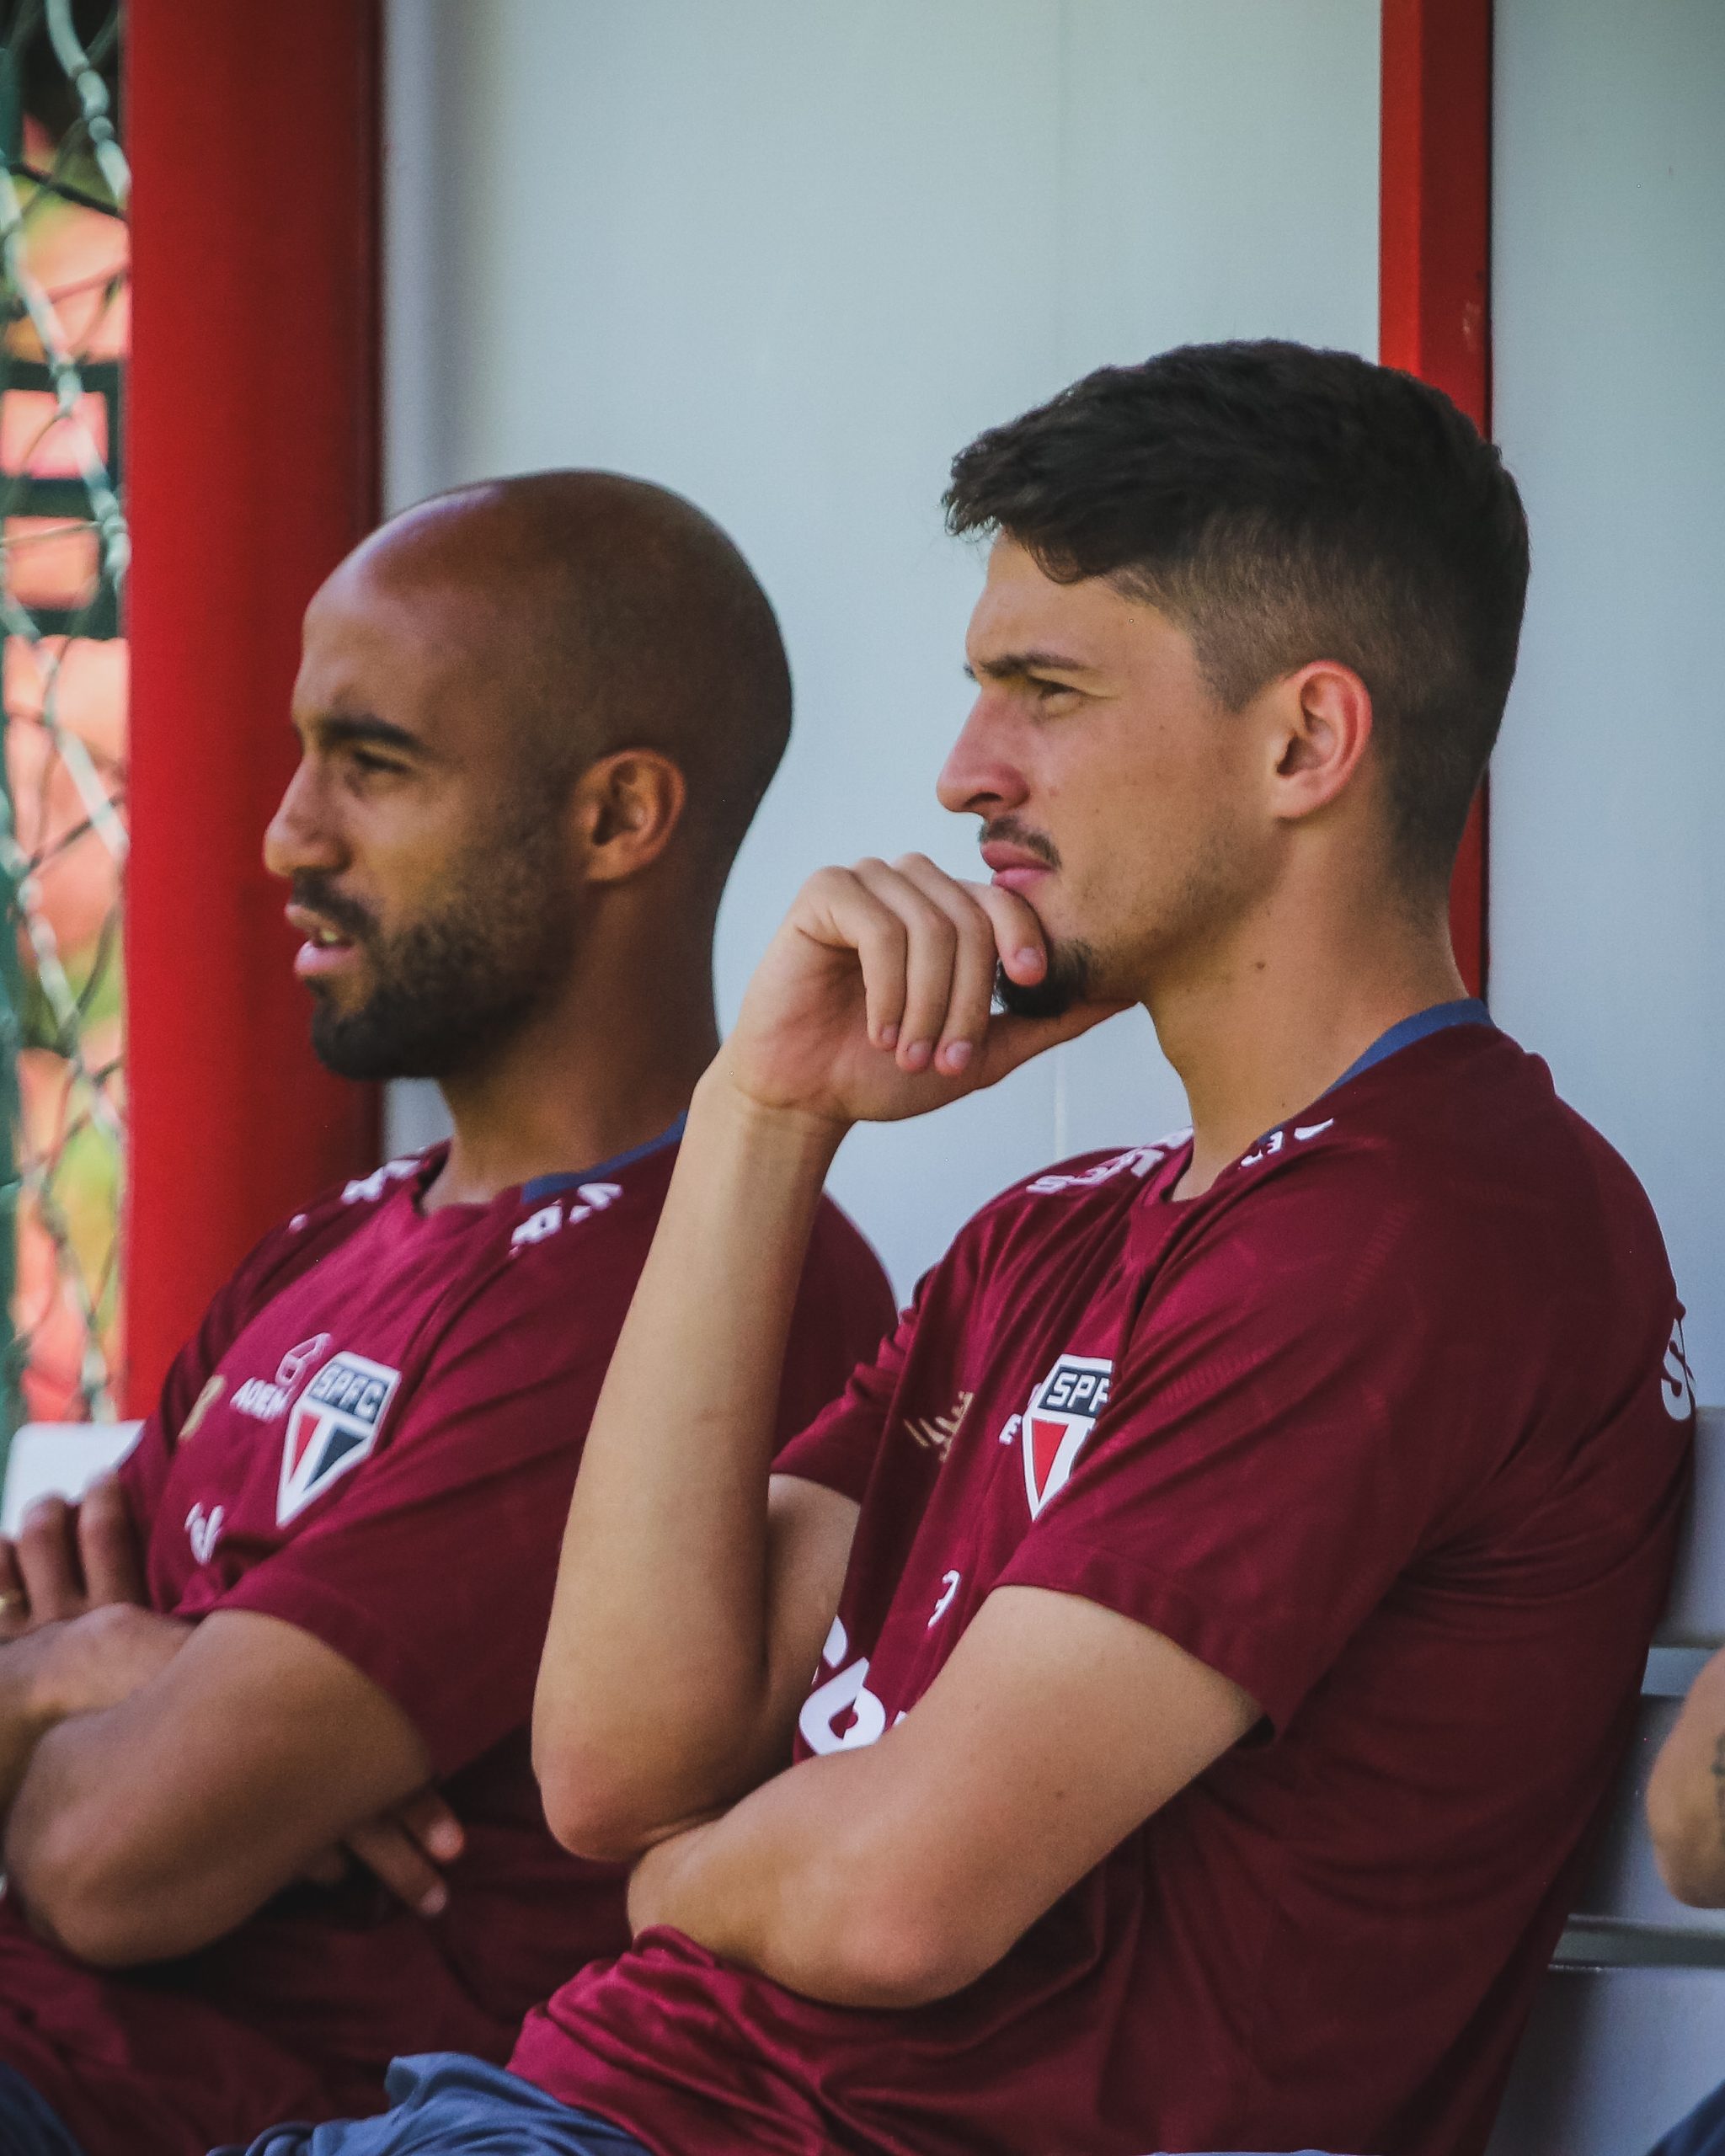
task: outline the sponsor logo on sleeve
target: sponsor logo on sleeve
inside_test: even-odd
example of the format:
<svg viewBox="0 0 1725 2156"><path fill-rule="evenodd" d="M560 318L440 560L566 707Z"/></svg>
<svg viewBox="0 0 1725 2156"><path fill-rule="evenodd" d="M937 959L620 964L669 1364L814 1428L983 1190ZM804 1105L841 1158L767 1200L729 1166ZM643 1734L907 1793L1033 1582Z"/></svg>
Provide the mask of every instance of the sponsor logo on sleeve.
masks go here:
<svg viewBox="0 0 1725 2156"><path fill-rule="evenodd" d="M1020 1427L1027 1497L1032 1518L1037 1516L1068 1480L1082 1449L1108 1401L1112 1369L1111 1360L1065 1353L1033 1392Z"/></svg>
<svg viewBox="0 0 1725 2156"><path fill-rule="evenodd" d="M1687 1421L1695 1410L1694 1378L1687 1359L1680 1317L1674 1321L1663 1363L1660 1382L1661 1401L1668 1415L1675 1421Z"/></svg>
<svg viewBox="0 0 1725 2156"><path fill-rule="evenodd" d="M292 1408L286 1433L278 1496L277 1524L286 1524L371 1453L400 1380L400 1372L345 1350L333 1356L317 1374Z"/></svg>

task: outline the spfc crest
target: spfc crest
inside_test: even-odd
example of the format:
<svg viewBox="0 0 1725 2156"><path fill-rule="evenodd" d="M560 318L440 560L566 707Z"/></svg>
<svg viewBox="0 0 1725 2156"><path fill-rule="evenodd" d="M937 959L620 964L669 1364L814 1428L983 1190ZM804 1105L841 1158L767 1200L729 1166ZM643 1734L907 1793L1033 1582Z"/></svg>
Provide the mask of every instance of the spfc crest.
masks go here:
<svg viewBox="0 0 1725 2156"><path fill-rule="evenodd" d="M400 1381L400 1373L350 1352L335 1354L317 1374L294 1406L286 1427L278 1498L277 1524L285 1524L371 1452L384 1417Z"/></svg>
<svg viewBox="0 0 1725 2156"><path fill-rule="evenodd" d="M1026 1486L1031 1515L1034 1518L1066 1481L1108 1399L1112 1366L1109 1360L1068 1353L1061 1356L1046 1378L1034 1389L1022 1422L1022 1444Z"/></svg>

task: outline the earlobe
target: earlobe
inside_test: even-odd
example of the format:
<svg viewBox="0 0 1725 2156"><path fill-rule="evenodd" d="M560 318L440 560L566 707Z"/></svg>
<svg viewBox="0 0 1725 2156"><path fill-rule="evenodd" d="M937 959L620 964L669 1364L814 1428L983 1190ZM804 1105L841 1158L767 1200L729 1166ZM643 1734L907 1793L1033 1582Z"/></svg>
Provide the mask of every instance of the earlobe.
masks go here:
<svg viewBox="0 0 1725 2156"><path fill-rule="evenodd" d="M574 807L585 838L586 880L590 883L620 882L639 873L664 853L682 818L686 801L686 782L680 768L662 753L648 749L618 751L590 765L578 782Z"/></svg>

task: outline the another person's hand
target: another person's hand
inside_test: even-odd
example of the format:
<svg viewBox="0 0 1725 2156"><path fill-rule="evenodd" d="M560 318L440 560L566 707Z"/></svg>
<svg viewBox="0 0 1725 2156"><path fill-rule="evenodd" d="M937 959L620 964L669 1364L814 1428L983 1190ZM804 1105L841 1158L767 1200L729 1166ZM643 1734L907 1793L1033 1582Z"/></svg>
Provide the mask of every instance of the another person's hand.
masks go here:
<svg viewBox="0 0 1725 2156"><path fill-rule="evenodd" d="M147 1600L142 1550L120 1477L111 1472L97 1478L75 1509L57 1496L40 1499L28 1509L17 1541L0 1538L0 1644L22 1637L40 1626L73 1620L97 1608L116 1604L143 1605Z"/></svg>
<svg viewBox="0 0 1725 2156"><path fill-rule="evenodd" d="M1085 1031L1120 1006L1079 1004L1058 1019L991 1016L996 963L1021 986L1040 982L1048 960L1038 916L1021 897L996 885L959 883L917 854L889 864L874 859L817 873L804 886L756 972L718 1062L738 1093L762 1108L797 1111L833 1124L913 1117L995 1082L1035 1054Z"/></svg>
<svg viewBox="0 0 1725 2156"><path fill-rule="evenodd" d="M441 1914L447 1904L448 1889L441 1870L462 1854L465 1838L459 1821L436 1789L428 1786L390 1810L351 1830L342 1840L304 1866L304 1877L323 1886L338 1884L348 1875L352 1861L362 1865L403 1903L427 1918Z"/></svg>

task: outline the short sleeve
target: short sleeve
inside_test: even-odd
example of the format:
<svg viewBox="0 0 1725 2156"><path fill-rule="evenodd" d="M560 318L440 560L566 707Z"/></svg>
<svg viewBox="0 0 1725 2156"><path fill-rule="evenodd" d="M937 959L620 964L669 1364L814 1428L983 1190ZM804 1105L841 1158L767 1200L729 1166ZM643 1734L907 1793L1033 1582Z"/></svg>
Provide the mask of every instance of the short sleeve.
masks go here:
<svg viewBox="0 0 1725 2156"><path fill-rule="evenodd" d="M888 1337L881 1341L873 1358L855 1369L842 1392L801 1433L783 1448L774 1464L777 1472L819 1484L861 1503L863 1500L916 1327L917 1309L914 1304Z"/></svg>
<svg viewBox="0 0 1725 2156"><path fill-rule="evenodd" d="M264 1294L269 1294L293 1256L287 1230L276 1229L258 1243L212 1299L196 1330L172 1361L155 1407L120 1470L121 1483L139 1535L147 1542L172 1466L175 1445L212 1374Z"/></svg>
<svg viewBox="0 0 1725 2156"><path fill-rule="evenodd" d="M1322 1203L1309 1202L1310 1178L1292 1173L1254 1193L1251 1205L1222 1209L1162 1273L1132 1327L1105 1410L1071 1476L1033 1523L998 1582L1079 1594L1156 1630L1243 1688L1279 1729L1413 1555L1466 1469L1466 1426L1433 1432L1425 1395L1455 1305L1435 1268L1418 1264L1412 1223L1381 1217L1369 1177L1327 1161Z"/></svg>
<svg viewBox="0 0 1725 2156"><path fill-rule="evenodd" d="M829 1200L818 1214L788 1339L779 1402L777 1436L782 1449L804 1432L841 1393L854 1371L873 1359L898 1317L890 1284L877 1255L845 1214Z"/></svg>

